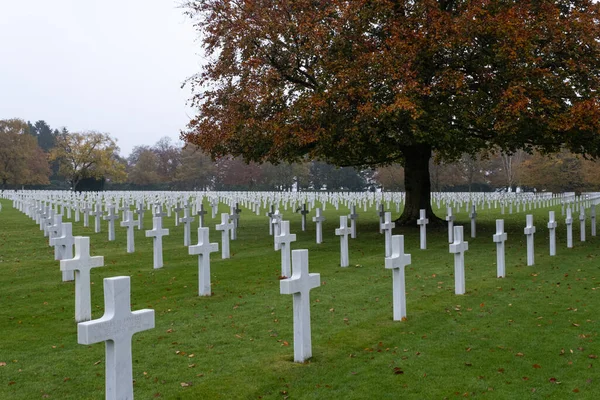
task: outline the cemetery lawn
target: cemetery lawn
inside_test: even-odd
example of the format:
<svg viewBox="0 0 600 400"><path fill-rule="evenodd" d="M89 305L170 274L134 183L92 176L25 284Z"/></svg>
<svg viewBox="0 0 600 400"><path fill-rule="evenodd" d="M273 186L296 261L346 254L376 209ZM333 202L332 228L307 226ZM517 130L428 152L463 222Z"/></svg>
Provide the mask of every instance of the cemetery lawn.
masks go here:
<svg viewBox="0 0 600 400"><path fill-rule="evenodd" d="M533 210L535 226L535 266L526 267L525 213L501 216L499 210L478 210L477 238L471 240L467 212L455 213L458 225L464 225L469 248L465 255L466 295L454 295L453 255L448 253L447 230L427 231L428 250L420 250L418 229L394 229L394 234L405 234L405 252L412 255L412 264L406 268L407 321L392 321L392 272L384 268L384 236L379 234L376 211L359 209L358 238L350 240L350 268L339 268L339 238L332 235L341 215L349 214L343 205L338 212L328 203L322 245L315 244L315 224L309 221L306 233L300 230L300 214L280 209L298 239L292 249L309 248L309 272L320 273L322 285L310 292L313 358L301 365L293 362L292 296L279 294L280 253L275 251L264 212L258 217L243 207L237 241L231 242L232 259L222 261L220 252L211 254L212 297L198 297L197 256L190 256L183 244L183 226L174 227L173 217L165 217L163 225L171 231L164 239L164 268L152 269L152 240L136 229L136 253L126 254L125 228L116 228L116 242L107 241L107 221L102 223L102 233L95 234L81 222L73 224L74 235L91 237L91 255L103 255L106 266L91 270L93 319L103 316L103 278L122 275L131 276L131 310L154 308L156 328L133 335L133 364L134 390L136 399L436 399L466 397L498 399L539 398L563 399L568 398L597 399L600 392L600 347L598 342L600 299L600 237L590 237L588 220L587 243L579 242L579 221L574 222L574 249L567 249L564 217L557 206L557 256L548 256L548 208ZM0 200L0 317L2 332L0 339L0 399L104 399L104 344L79 345L74 317L74 282L63 283L52 249L34 221L13 208L10 201ZM496 279L495 226L494 219L504 217L508 238L506 245L506 278ZM220 242L220 233L213 230L219 220L206 215L212 242ZM193 223L192 242L197 243L197 220ZM146 229L152 225L149 212L144 220Z"/></svg>

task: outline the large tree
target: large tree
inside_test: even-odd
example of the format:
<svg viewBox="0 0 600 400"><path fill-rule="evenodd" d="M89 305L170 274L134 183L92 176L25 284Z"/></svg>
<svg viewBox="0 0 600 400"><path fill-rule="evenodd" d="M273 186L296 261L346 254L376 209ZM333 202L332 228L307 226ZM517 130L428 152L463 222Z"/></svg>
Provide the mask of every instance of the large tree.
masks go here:
<svg viewBox="0 0 600 400"><path fill-rule="evenodd" d="M7 184L17 185L36 184L48 184L49 180L50 170L48 164L47 156L39 146L35 137L30 134L30 129L28 125L25 121L18 119L11 119L7 120L0 120L0 182L2 187L6 187Z"/></svg>
<svg viewBox="0 0 600 400"><path fill-rule="evenodd" d="M448 161L494 147L509 154L519 149L555 152L563 148L597 157L600 153L600 59L599 6L590 0L468 0L383 0L379 1L303 0L188 0L185 4L188 15L194 19L208 61L201 72L189 79L194 95L191 102L199 111L181 138L199 146L216 158L225 155L242 156L248 161L295 161L307 155L341 165L384 165L397 162L405 167L406 204L400 222L413 224L423 208L431 219L429 161L433 152Z"/></svg>
<svg viewBox="0 0 600 400"><path fill-rule="evenodd" d="M91 178L100 179L106 178L114 182L122 181L126 178L125 167L118 156L119 149L114 139L108 134L96 132L70 133L65 130L57 135L55 139L55 146L50 153L50 159L58 161L60 174L68 179L74 191L81 179Z"/></svg>

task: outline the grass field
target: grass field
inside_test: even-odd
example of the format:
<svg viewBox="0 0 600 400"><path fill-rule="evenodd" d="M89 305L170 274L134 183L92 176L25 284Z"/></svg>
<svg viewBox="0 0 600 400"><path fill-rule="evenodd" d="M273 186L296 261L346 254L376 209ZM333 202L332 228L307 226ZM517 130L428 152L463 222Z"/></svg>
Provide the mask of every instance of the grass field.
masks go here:
<svg viewBox="0 0 600 400"><path fill-rule="evenodd" d="M232 259L220 260L220 252L211 254L212 297L198 297L197 256L190 256L183 244L183 226L174 227L173 218L165 218L163 225L171 231L164 239L164 268L152 269L152 240L136 229L136 253L126 254L125 228L117 228L117 241L108 242L106 221L98 235L80 221L73 226L74 235L91 237L91 254L105 257L105 267L92 269L92 297L93 319L103 316L102 278L123 275L131 276L132 310L154 308L156 328L133 336L133 362L134 390L136 399L434 399L476 397L495 399L544 398L600 399L598 316L600 301L600 238L589 235L586 243L579 242L579 221L574 227L574 249L566 249L565 226L558 207L557 257L548 256L547 208L534 210L536 230L535 266L526 267L525 213L500 216L500 211L478 210L477 238L471 239L466 212L456 214L470 246L465 258L467 295L454 295L453 255L448 253L447 230L428 231L428 250L419 250L417 228L394 229L394 234L405 234L405 252L412 254L412 265L406 268L407 321L392 321L391 271L384 269L384 237L378 233L376 210L359 211L358 238L350 241L350 268L339 267L339 240L333 233L346 209L327 206L322 245L315 244L315 227L311 221L306 232L300 231L300 215L281 210L299 239L291 248L309 248L309 271L321 274L322 286L311 291L313 359L303 364L293 363L292 297L279 294L280 253L274 251L266 217L243 210L237 240L231 243ZM0 399L104 399L104 344L78 345L74 313L74 283L62 283L58 262L53 260L53 250L34 221L11 207L11 201L0 200L0 323ZM504 217L507 232L506 279L496 279L495 228L494 219ZM207 217L213 243L221 240L213 226L220 221ZM151 227L151 216L146 215L145 228ZM196 242L195 220L192 241Z"/></svg>

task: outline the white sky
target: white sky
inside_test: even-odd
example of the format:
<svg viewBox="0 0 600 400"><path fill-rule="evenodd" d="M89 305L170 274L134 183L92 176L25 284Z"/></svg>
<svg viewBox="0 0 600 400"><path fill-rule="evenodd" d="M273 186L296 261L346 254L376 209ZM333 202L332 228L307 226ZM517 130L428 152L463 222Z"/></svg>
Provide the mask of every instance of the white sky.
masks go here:
<svg viewBox="0 0 600 400"><path fill-rule="evenodd" d="M191 95L188 87L180 89L181 83L189 76L200 71L201 49L191 22L177 6L182 0L0 0L0 119L19 118L32 121L45 120L53 129L65 126L71 131L94 130L109 133L118 140L122 156L127 156L135 145L145 144L152 145L165 135L176 140L194 112L185 105Z"/></svg>

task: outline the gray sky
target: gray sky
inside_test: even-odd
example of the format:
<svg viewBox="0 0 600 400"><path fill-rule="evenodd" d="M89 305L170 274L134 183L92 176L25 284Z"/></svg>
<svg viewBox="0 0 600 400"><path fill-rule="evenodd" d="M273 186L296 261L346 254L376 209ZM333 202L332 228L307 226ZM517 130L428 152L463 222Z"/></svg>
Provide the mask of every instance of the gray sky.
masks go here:
<svg viewBox="0 0 600 400"><path fill-rule="evenodd" d="M43 118L53 129L65 126L71 131L94 130L109 133L117 139L123 156L127 156L135 145L143 144L152 145L165 135L178 140L179 130L184 128L194 111L185 106L190 96L189 88L180 89L181 82L200 70L200 47L190 20L185 17L177 6L181 0L0 0L0 119L20 118L34 122Z"/></svg>

